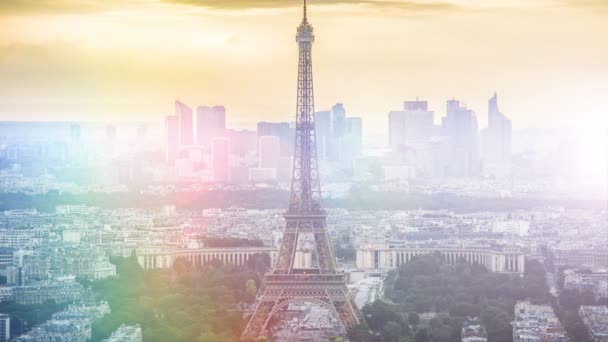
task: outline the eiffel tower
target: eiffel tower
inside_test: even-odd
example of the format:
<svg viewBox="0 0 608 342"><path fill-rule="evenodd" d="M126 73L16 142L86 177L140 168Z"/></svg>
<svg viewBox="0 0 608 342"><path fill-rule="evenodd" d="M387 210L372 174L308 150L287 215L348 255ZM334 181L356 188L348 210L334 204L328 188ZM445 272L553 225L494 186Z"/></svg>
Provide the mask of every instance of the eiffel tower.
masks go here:
<svg viewBox="0 0 608 342"><path fill-rule="evenodd" d="M297 31L296 40L299 46L299 59L295 143L290 200L288 209L284 215L286 222L283 237L275 267L264 279L264 291L241 337L241 341L255 341L266 336L270 319L280 310L293 303L311 303L328 309L339 321L344 331L349 327L358 324L362 318L349 293L346 283L345 274L338 269L326 227L326 211L322 209L315 134L313 85L311 51L314 38L312 26L308 23L307 16L306 0L304 0L304 18ZM295 268L294 264L299 238L304 235L312 236L317 264L314 268L301 269Z"/></svg>

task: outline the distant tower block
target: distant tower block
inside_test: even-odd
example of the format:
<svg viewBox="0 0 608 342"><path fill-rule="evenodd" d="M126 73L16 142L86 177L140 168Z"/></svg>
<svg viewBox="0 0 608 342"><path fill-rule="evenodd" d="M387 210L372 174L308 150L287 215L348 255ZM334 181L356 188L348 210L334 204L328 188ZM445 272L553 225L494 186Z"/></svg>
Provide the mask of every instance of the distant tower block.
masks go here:
<svg viewBox="0 0 608 342"><path fill-rule="evenodd" d="M279 165L280 151L280 141L279 137L275 136L263 136L259 138L258 147L258 166L261 168L272 168L276 169Z"/></svg>
<svg viewBox="0 0 608 342"><path fill-rule="evenodd" d="M189 107L179 101L175 101L175 114L178 118L179 124L179 143L183 145L193 145L193 110Z"/></svg>
<svg viewBox="0 0 608 342"><path fill-rule="evenodd" d="M273 271L265 276L265 287L261 298L241 337L241 341L255 341L266 334L271 317L289 304L307 302L327 308L340 322L344 330L359 323L362 318L349 293L346 283L345 274L338 270L326 227L326 213L321 204L321 194L318 173L314 113L311 49L314 38L312 26L308 23L306 15L306 2L304 2L304 18L297 31L297 40L299 47L299 62L295 144L292 177L291 194L288 211L284 214L286 224L276 264ZM296 268L304 263L296 262L300 236L311 236L317 258L317 264L306 268Z"/></svg>

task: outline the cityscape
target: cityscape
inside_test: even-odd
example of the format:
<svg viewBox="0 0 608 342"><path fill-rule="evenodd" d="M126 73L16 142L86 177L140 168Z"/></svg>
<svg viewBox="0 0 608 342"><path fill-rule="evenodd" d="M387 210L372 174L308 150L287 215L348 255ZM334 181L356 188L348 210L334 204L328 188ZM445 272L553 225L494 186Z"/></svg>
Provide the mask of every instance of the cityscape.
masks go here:
<svg viewBox="0 0 608 342"><path fill-rule="evenodd" d="M105 20L118 26L140 5L143 21L167 17L170 23L218 17L252 26L256 16L274 17L289 13L289 26L295 29L295 45L274 45L264 54L268 60L289 58L291 69L276 61L275 75L263 75L269 84L256 84L259 94L241 97L236 83L248 81L227 71L222 82L234 82L233 101L211 91L194 101L190 93L148 94L133 101L156 103L161 96L169 112L154 117L99 115L94 109L70 117L53 114L58 107L69 111L71 91L59 96L70 81L57 85L57 100L48 106L35 101L18 104L18 88L38 89L44 98L47 71L35 57L18 62L40 72L39 77L17 81L11 72L19 47L0 33L0 73L9 81L0 87L0 342L71 342L199 341L200 342L254 341L450 342L608 342L608 114L605 102L597 102L598 118L588 119L587 104L573 107L576 124L528 124L537 107L509 112L522 99L515 89L490 82L475 99L464 83L444 82L450 95L438 102L436 93L404 91L399 97L368 100L379 107L367 114L357 99L375 97L372 84L361 85L351 104L352 95L330 97L325 90L337 74L324 74L329 41L327 14L370 12L391 22L400 14L417 25L432 15L555 10L557 16L594 9L588 25L596 24L596 16L608 20L608 7L590 2L589 7L569 8L569 2L522 4L516 0L484 6L474 1L294 1L288 4L273 1L238 2L119 0L115 4L70 0L43 1L39 5L21 0L0 4L0 21L21 37L42 39L26 29L28 19L49 23L49 36L75 23L102 40L88 47L103 56L103 36L119 46L120 39L96 26ZM241 108L260 107L273 112L265 94L278 86L271 83L292 72L291 97L283 101L296 111L283 114L243 116ZM157 43L137 34L143 71L156 56L149 45ZM200 33L194 49L230 48L210 39L221 33ZM365 33L337 25L334 30L366 40L377 27ZM179 26L148 32L164 43ZM103 63L95 67L124 74L125 83L133 71ZM586 101L574 95L571 99L551 98L551 103ZM595 72L606 87L607 65ZM158 71L158 78L170 84L170 71ZM292 39L293 31L275 30ZM93 22L71 20L93 16Z"/></svg>

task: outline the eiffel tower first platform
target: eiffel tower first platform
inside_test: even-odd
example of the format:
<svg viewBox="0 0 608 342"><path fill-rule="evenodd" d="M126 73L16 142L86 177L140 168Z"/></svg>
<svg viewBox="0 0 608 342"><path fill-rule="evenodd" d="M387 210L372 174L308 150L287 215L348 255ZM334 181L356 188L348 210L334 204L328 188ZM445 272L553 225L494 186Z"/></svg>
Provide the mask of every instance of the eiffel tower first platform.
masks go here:
<svg viewBox="0 0 608 342"><path fill-rule="evenodd" d="M304 18L298 29L296 40L299 46L299 61L297 95L295 146L289 207L284 216L286 223L278 256L274 269L264 277L264 291L241 337L241 341L255 341L267 335L270 319L280 310L293 303L310 303L327 308L341 323L343 330L360 322L362 318L349 293L346 283L346 275L338 269L326 227L326 211L322 209L315 134L313 85L311 53L312 44L314 40L313 29L307 20L306 0L304 0ZM293 268L300 235L312 236L318 266L308 269Z"/></svg>

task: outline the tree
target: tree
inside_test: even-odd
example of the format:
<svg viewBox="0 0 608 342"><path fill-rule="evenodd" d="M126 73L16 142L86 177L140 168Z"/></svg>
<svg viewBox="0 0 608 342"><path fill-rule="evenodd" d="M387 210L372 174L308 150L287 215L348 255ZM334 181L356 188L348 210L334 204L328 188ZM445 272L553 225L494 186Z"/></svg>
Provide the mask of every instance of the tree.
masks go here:
<svg viewBox="0 0 608 342"><path fill-rule="evenodd" d="M480 307L474 304L460 302L450 306L449 312L451 316L470 317L474 317L479 316L480 312Z"/></svg>
<svg viewBox="0 0 608 342"><path fill-rule="evenodd" d="M184 258L178 258L174 261L173 266L173 270L178 274L185 274L185 273L190 271L192 267L192 263L187 260Z"/></svg>
<svg viewBox="0 0 608 342"><path fill-rule="evenodd" d="M441 315L431 320L425 331L418 330L413 340L444 341L458 340L463 319L468 316L480 316L493 342L511 341L512 335L513 304L518 300L529 298L536 302L548 303L550 298L545 280L545 268L537 262L532 261L524 276L494 273L479 265L472 265L462 262L449 266L440 256L427 254L415 257L385 278L385 295L398 305L391 308L400 316L406 317L410 325L420 328L418 313L431 311L440 312L449 312L449 315ZM364 313L375 313L370 316L365 316L373 331L378 331L376 326L386 324L393 319L381 315L370 306ZM566 294L559 301L572 306L591 301L591 296Z"/></svg>
<svg viewBox="0 0 608 342"><path fill-rule="evenodd" d="M388 321L390 322L386 323L382 329L382 336L384 341L389 342L398 342L400 338L402 329L401 330L401 325L393 321Z"/></svg>
<svg viewBox="0 0 608 342"><path fill-rule="evenodd" d="M270 256L265 253L256 253L248 257L246 264L247 268L256 273L262 275L266 273L270 268Z"/></svg>
<svg viewBox="0 0 608 342"><path fill-rule="evenodd" d="M349 340L360 342L372 342L374 341L374 337L365 323L362 323L348 329L347 335Z"/></svg>
<svg viewBox="0 0 608 342"><path fill-rule="evenodd" d="M419 329L416 334L414 340L416 342L428 342L429 340L428 332L426 328L421 328L423 329Z"/></svg>
<svg viewBox="0 0 608 342"><path fill-rule="evenodd" d="M418 325L420 321L420 316L415 312L409 312L407 317L410 324L414 326Z"/></svg>
<svg viewBox="0 0 608 342"><path fill-rule="evenodd" d="M567 331L571 341L584 342L589 342L593 341L589 335L588 331L584 323L579 316L577 310L574 310L565 312L562 318L562 322L564 327Z"/></svg>
<svg viewBox="0 0 608 342"><path fill-rule="evenodd" d="M216 269L218 269L224 265L224 264L219 258L215 257L209 263L210 266Z"/></svg>
<svg viewBox="0 0 608 342"><path fill-rule="evenodd" d="M112 313L93 323L92 330L95 341L105 339L122 323L131 324L140 323L146 341L170 341L187 342L201 340L213 342L238 340L242 323L242 313L237 310L239 301L243 301L248 290L255 299L256 275L243 266L225 265L218 268L209 267L195 268L188 267L189 263L182 261L177 262L173 270L152 270L144 271L135 263L126 259L117 261L119 277L92 282L92 288L97 298L109 301Z"/></svg>
<svg viewBox="0 0 608 342"><path fill-rule="evenodd" d="M371 304L366 305L363 309L363 314L370 328L374 331L379 332L384 326L387 322L392 321L400 323L402 322L401 318L393 306L381 300L377 300Z"/></svg>
<svg viewBox="0 0 608 342"><path fill-rule="evenodd" d="M481 312L481 317L482 321L486 327L487 332L489 336L492 336L492 341L503 342L507 342L512 340L512 328L510 324L511 320L510 314L496 307L492 306L485 309Z"/></svg>
<svg viewBox="0 0 608 342"><path fill-rule="evenodd" d="M226 337L225 336L223 337L217 334L210 331L205 331L198 337L198 341L201 342L222 342L226 341Z"/></svg>
<svg viewBox="0 0 608 342"><path fill-rule="evenodd" d="M257 288L255 280L251 279L250 279L246 281L245 286L246 290L245 291L247 296L248 302L252 302L255 301L256 296L257 292Z"/></svg>

